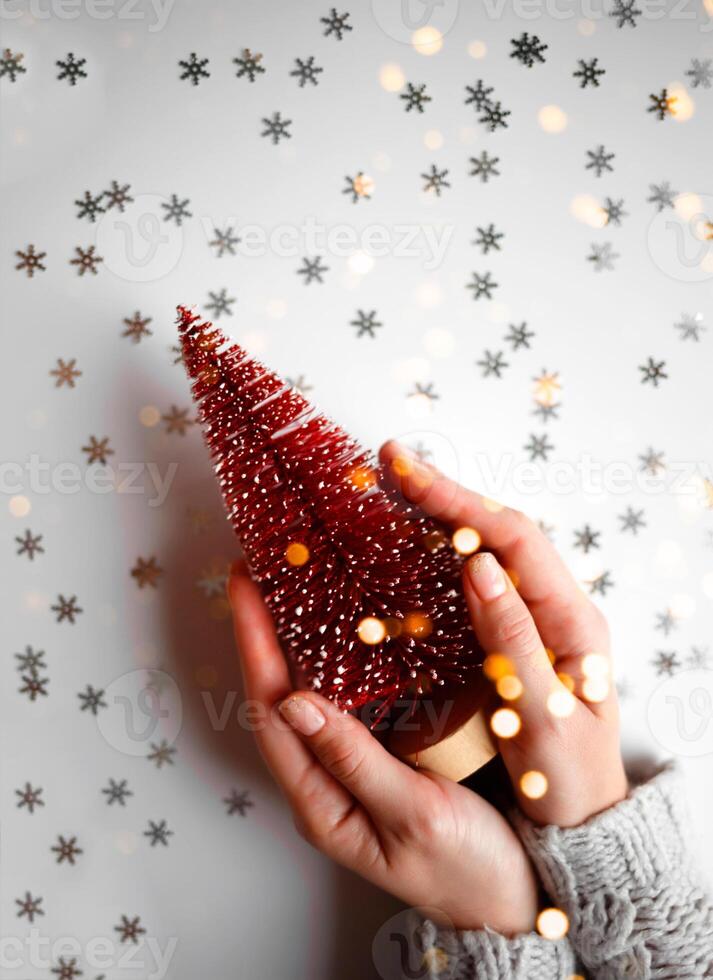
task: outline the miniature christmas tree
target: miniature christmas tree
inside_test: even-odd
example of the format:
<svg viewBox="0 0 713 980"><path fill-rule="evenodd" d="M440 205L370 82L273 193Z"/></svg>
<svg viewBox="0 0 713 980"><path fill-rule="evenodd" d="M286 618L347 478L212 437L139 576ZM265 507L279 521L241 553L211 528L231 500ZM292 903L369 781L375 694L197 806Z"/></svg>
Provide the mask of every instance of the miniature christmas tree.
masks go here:
<svg viewBox="0 0 713 980"><path fill-rule="evenodd" d="M189 309L177 308L183 356L229 516L253 574L272 613L284 648L298 670L301 682L349 710L376 701L386 710L401 696L412 697L447 682L459 682L483 661L469 623L460 581L462 560L453 549L448 536L435 522L385 486L373 459L343 430L315 410L301 395Z"/></svg>

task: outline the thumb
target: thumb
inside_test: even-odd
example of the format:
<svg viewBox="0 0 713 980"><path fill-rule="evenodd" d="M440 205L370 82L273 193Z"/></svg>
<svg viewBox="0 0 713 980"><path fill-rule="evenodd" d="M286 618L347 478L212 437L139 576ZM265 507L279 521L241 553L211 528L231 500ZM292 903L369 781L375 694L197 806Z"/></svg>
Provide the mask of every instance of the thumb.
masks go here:
<svg viewBox="0 0 713 980"><path fill-rule="evenodd" d="M517 709L523 721L539 722L546 713L546 702L554 687L560 686L531 613L504 570L492 554L484 552L476 555L466 563L463 576L464 592L473 627L479 642L486 655L498 654L506 658L503 662L507 667L503 672L514 675L520 683L519 693L516 693Z"/></svg>
<svg viewBox="0 0 713 980"><path fill-rule="evenodd" d="M362 723L352 716L344 713L326 699L312 692L294 692L279 705L280 714L293 730L300 734L323 767L361 803L378 822L391 823L403 816L404 807L412 797L418 777L409 767L395 758L376 740Z"/></svg>

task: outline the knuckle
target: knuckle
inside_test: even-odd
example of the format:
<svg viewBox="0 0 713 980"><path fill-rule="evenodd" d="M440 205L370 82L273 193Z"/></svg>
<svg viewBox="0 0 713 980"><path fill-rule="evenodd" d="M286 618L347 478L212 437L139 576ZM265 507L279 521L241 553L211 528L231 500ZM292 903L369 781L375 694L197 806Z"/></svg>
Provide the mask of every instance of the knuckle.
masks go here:
<svg viewBox="0 0 713 980"><path fill-rule="evenodd" d="M316 849L321 849L322 835L319 826L314 823L304 816L296 812L293 812L293 822L298 835L309 844Z"/></svg>
<svg viewBox="0 0 713 980"><path fill-rule="evenodd" d="M530 648L533 644L535 637L534 625L527 611L517 606L511 606L498 610L497 618L494 627L494 638L497 645L506 648Z"/></svg>
<svg viewBox="0 0 713 980"><path fill-rule="evenodd" d="M352 782L357 779L363 763L363 756L355 744L339 738L333 738L324 743L320 749L320 757L325 768L341 782Z"/></svg>

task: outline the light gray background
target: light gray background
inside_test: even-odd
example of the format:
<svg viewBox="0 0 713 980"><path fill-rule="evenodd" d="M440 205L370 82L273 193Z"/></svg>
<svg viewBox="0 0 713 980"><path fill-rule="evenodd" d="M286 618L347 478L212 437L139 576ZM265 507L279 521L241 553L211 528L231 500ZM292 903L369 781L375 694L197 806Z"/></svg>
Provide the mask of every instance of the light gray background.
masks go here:
<svg viewBox="0 0 713 980"><path fill-rule="evenodd" d="M710 644L713 522L702 484L710 462L711 329L698 344L682 341L673 324L689 312L713 327L713 248L694 240L686 209L657 217L648 186L668 179L676 192L699 195L692 210L713 220L710 168L713 90L691 90L695 110L690 120L657 122L646 110L649 93L684 81L691 57L713 57L713 20L701 3L647 8L636 29L619 29L599 6L530 4L521 10L447 1L432 14L444 31L444 47L431 58L414 51L398 4L350 3L352 30L341 43L320 33L327 3L244 2L224 5L177 0L163 25L149 5L66 8L12 3L2 23L4 45L24 52L27 71L14 86L3 79L4 460L24 464L31 455L88 472L81 448L91 435L110 438L113 465L146 461L178 468L166 501L157 507L144 469L141 492L39 492L24 474L22 491L3 489L3 808L2 935L26 940L31 927L16 915L15 899L28 890L44 898L43 937L112 938L121 915L139 915L149 938L178 941L167 975L174 979L376 977L369 946L397 905L303 845L236 715L241 691L224 604L197 583L222 571L236 553L197 429L183 437L141 424L141 408L189 407L189 388L171 353L175 304L204 304L209 290L225 289L238 300L221 325L273 368L293 378L304 375L318 404L371 447L393 434L431 449L443 467L545 521L580 581L609 569L616 586L600 602L611 622L628 752L677 750L689 775L689 792L697 824L704 827L711 797L710 730L689 701L695 690L713 692L709 672L690 674L691 648ZM428 228L448 243L436 267L420 232L416 254L381 255L361 274L335 248L318 249L329 269L324 284L305 287L296 272L308 249L218 258L208 244L214 226L300 227L309 218L324 227ZM157 770L140 754L128 755L115 712L102 731L76 698L87 683L128 698L153 666L175 675L184 711L175 766ZM554 447L549 463L620 462L634 478L649 446L666 454L664 491L526 490L514 480L530 434L547 433ZM661 683L652 662L658 650L675 650L683 668L670 683L691 729L702 720L701 736L686 742L664 712L647 722L648 700ZM75 198L106 189L112 179L130 184L136 206L93 225L76 219ZM488 135L463 101L465 87L481 77L512 112L508 130ZM29 645L47 651L50 697L32 703L19 694L13 654ZM532 378L544 368L559 372L563 384L561 418L544 425L532 415ZM592 228L573 214L575 198L623 198L628 215L621 228ZM417 116L379 83L386 64L399 65L407 81L426 83L433 101ZM548 42L547 63L528 70L509 58L509 39L527 29ZM31 242L47 253L47 271L31 279L14 270L14 251ZM96 277L79 277L68 263L75 246L95 243L105 262ZM193 217L180 228L151 220L170 193L189 200ZM56 80L55 60L69 51L87 59L88 76L74 88ZM129 573L138 556L151 556L165 569L157 590L139 590ZM235 77L232 60L245 46L262 53L267 71L253 83ZM598 57L606 72L599 89L580 90L571 75L579 58ZM292 121L292 139L276 147L261 137L261 118L278 110ZM485 150L500 157L501 176L484 185L468 175L468 158ZM179 79L178 61L193 51L210 60L211 77L195 87ZM50 848L59 833L77 835L84 852L74 867L55 864ZM492 302L473 302L464 286L473 270L490 272L500 285ZM505 234L502 252L482 257L472 244L476 226L492 222ZM76 594L84 611L74 626L56 623L49 609L59 593ZM362 170L374 180L373 197L354 206L342 191L345 175ZM15 807L14 790L27 780L43 787L46 806L31 816ZM600 144L616 154L614 172L598 180L584 168L587 150ZM83 373L74 390L52 387L56 357L76 358ZM536 334L531 349L511 353L502 339L508 324L525 320ZM357 309L376 310L384 325L376 339L357 338L350 323ZM449 170L450 188L439 198L423 193L420 175L433 163ZM592 244L606 241L620 254L614 271L596 273L586 258ZM319 86L300 89L289 73L297 56L324 67ZM108 807L100 791L110 778L126 778L134 793L125 808ZM503 380L482 377L475 363L486 349L507 351ZM153 334L136 346L120 333L136 309L151 317ZM669 378L657 389L641 384L638 368L649 356L666 361ZM41 532L45 551L31 563L14 553L14 535ZM165 819L174 833L168 848L150 848L143 834L149 820ZM618 517L628 505L644 509L647 526L637 537L620 533ZM601 548L585 556L573 548L574 531L587 523L601 532ZM567 114L567 127L557 135L542 131L537 113L553 103ZM255 808L229 818L221 800L233 787L250 792ZM93 968L80 956L85 975L150 977L153 966ZM680 615L669 638L655 630L656 614L672 606ZM440 398L430 406L409 395L417 381L432 383ZM507 466L504 484L486 486L484 461ZM28 516L13 517L9 499L20 492L31 504ZM27 962L4 977L50 977ZM228 705L228 723L221 733L209 720ZM212 518L206 533L196 533L194 511ZM711 835L700 862L713 873ZM473 41L485 42L484 58L468 53ZM672 484L682 462L687 480Z"/></svg>

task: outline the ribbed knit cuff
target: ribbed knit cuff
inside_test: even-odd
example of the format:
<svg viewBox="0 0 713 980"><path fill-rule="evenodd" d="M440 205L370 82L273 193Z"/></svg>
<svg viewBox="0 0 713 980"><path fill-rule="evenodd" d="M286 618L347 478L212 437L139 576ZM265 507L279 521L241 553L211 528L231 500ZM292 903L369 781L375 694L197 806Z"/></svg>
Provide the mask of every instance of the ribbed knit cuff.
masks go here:
<svg viewBox="0 0 713 980"><path fill-rule="evenodd" d="M691 978L713 976L713 915L706 895L695 879L686 847L690 834L677 772L669 765L658 771L650 781L634 789L624 801L575 828L537 827L521 815L514 815L514 824L539 873L545 889L570 919L570 938L576 952L598 978Z"/></svg>
<svg viewBox="0 0 713 980"><path fill-rule="evenodd" d="M569 940L550 941L532 933L510 939L489 930L469 931L439 930L435 924L427 920L422 925L420 931L420 944L423 951L423 963L429 980L570 980L575 973L575 958Z"/></svg>

